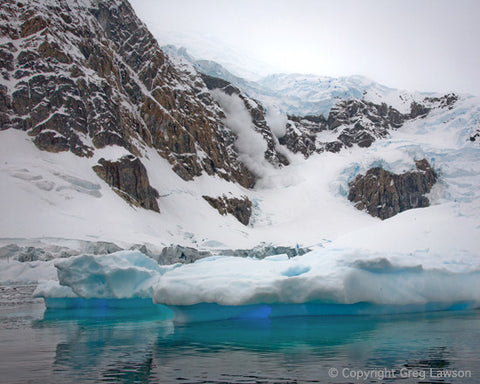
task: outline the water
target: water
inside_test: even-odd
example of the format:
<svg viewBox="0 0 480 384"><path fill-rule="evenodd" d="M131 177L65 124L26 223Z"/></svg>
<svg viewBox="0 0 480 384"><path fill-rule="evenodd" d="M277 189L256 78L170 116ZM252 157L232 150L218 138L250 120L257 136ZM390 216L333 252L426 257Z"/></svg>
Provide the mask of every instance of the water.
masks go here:
<svg viewBox="0 0 480 384"><path fill-rule="evenodd" d="M33 286L0 286L0 383L254 383L480 383L480 311L437 312L426 314L387 316L339 316L305 317L207 322L179 325L158 318L158 314L140 313L131 310L117 311L46 311L42 300L31 298Z"/></svg>

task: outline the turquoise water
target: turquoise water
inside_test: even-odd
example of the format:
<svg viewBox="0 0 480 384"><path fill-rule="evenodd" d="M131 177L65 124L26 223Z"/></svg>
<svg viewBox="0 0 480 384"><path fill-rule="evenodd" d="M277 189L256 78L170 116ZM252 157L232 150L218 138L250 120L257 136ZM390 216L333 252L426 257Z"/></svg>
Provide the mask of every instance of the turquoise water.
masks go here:
<svg viewBox="0 0 480 384"><path fill-rule="evenodd" d="M301 383L480 383L480 311L452 311L390 316L302 316L269 319L265 318L202 322L179 325L161 318L165 314L143 310L98 308L73 310L46 310L42 300L31 299L32 286L2 286L0 290L0 383Z"/></svg>

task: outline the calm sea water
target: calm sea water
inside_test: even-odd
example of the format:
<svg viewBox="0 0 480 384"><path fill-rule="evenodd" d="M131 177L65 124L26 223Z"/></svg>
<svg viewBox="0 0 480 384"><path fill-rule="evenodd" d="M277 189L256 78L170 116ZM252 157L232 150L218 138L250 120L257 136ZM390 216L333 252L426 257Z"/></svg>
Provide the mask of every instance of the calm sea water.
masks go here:
<svg viewBox="0 0 480 384"><path fill-rule="evenodd" d="M480 311L450 312L395 316L350 316L298 317L264 320L206 322L177 326L144 313L140 314L130 310L120 313L46 311L42 300L32 299L33 286L0 286L0 383L298 383L480 383Z"/></svg>

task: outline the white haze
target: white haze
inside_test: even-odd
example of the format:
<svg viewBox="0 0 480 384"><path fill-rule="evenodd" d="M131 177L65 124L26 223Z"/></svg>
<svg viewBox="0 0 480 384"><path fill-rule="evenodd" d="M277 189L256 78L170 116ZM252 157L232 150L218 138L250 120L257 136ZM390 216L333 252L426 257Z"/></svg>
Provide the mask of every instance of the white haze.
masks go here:
<svg viewBox="0 0 480 384"><path fill-rule="evenodd" d="M305 73L336 77L360 74L391 87L413 91L466 92L480 95L480 77L477 72L480 65L480 25L478 21L480 2L476 0L406 0L402 1L358 0L259 0L226 1L222 0L179 0L175 1L131 0L133 7L161 43L182 44L197 58L216 60L242 76L248 71L263 75L270 67L270 72ZM241 75L237 70L243 67Z"/></svg>
<svg viewBox="0 0 480 384"><path fill-rule="evenodd" d="M226 114L225 125L233 131L237 136L235 146L239 154L239 159L256 175L261 178L267 174L269 169L273 168L265 159L264 154L267 149L267 145L261 134L256 131L249 113L240 97L235 94L229 95L222 91L218 90L211 91L213 97L222 108Z"/></svg>
<svg viewBox="0 0 480 384"><path fill-rule="evenodd" d="M269 126L276 137L279 138L284 136L286 132L287 116L283 113L275 106L267 106L267 112L265 117Z"/></svg>

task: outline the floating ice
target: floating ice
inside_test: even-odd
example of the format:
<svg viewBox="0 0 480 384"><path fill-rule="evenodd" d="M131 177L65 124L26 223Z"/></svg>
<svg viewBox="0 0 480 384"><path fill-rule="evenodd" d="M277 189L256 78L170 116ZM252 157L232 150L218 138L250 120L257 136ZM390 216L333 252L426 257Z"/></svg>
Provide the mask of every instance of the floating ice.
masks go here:
<svg viewBox="0 0 480 384"><path fill-rule="evenodd" d="M155 286L153 298L155 302L170 305L191 305L203 303L215 303L228 306L262 304L326 303L351 304L366 302L375 304L394 305L423 304L434 302L480 301L480 272L475 265L462 267L462 271L453 267L457 264L445 264L441 258L427 268L419 264L419 255L395 255L394 261L382 258L375 254L348 254L330 249L313 251L307 254L290 259L277 260L228 257L207 258L193 264L182 266L163 275ZM424 260L431 265L433 260Z"/></svg>
<svg viewBox="0 0 480 384"><path fill-rule="evenodd" d="M55 264L59 280L59 284L48 282L39 285L36 292L37 296L48 298L79 297L83 298L112 299L152 298L152 287L163 273L179 265L161 266L152 259L137 251L121 251L107 255L83 255L57 260Z"/></svg>
<svg viewBox="0 0 480 384"><path fill-rule="evenodd" d="M176 322L183 322L235 318L262 318L299 315L362 314L380 314L475 308L480 304L480 270L476 260L455 259L419 253L415 255L398 254L385 258L377 254L351 253L338 249L319 249L304 255L291 258L278 256L261 259L226 256L209 257L188 265L159 266L155 261L137 251L124 251L102 256L78 256L56 261L59 283L47 282L39 286L35 295L45 298L48 307L76 308L91 307L131 308L162 304L173 310Z"/></svg>
<svg viewBox="0 0 480 384"><path fill-rule="evenodd" d="M154 288L153 302L166 304L175 312L175 322L185 322L235 318L259 318L295 316L390 314L477 308L480 302L480 272L476 264L467 265L446 260L440 257L436 260L421 260L418 255L395 255L391 260L374 255L344 254L340 252L319 250L290 259L242 259L233 257L211 258L173 270L162 276ZM418 261L423 261L428 267L419 266Z"/></svg>

